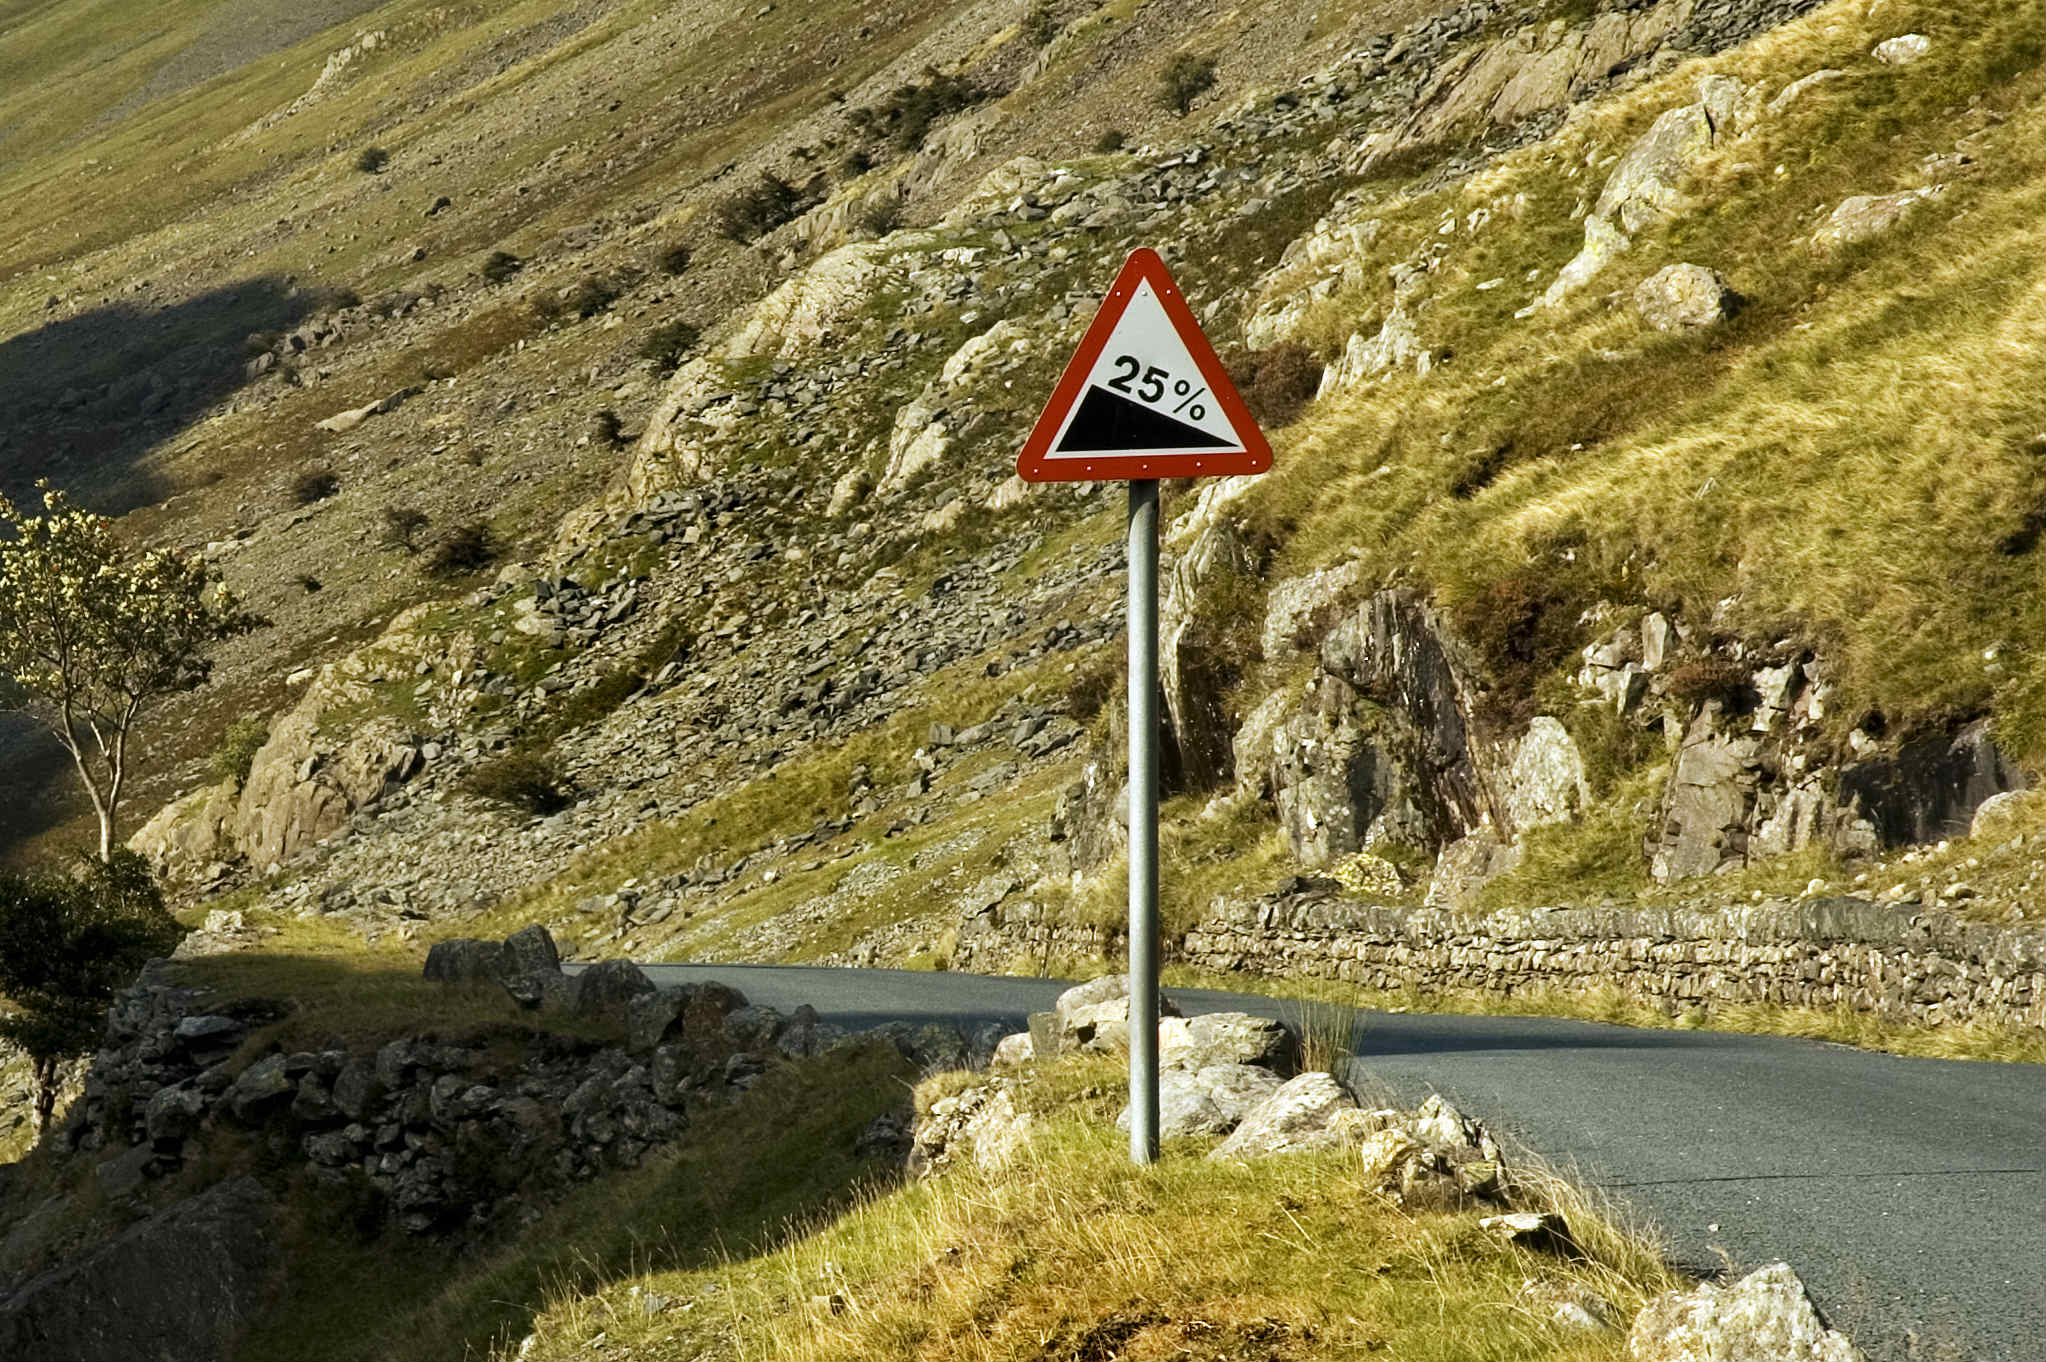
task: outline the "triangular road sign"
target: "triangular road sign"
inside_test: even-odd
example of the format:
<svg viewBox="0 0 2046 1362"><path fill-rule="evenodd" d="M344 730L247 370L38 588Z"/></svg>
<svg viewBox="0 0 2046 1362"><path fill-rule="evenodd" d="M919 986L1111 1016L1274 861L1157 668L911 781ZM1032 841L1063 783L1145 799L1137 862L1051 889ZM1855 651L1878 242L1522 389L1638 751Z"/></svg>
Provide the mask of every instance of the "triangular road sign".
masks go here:
<svg viewBox="0 0 2046 1362"><path fill-rule="evenodd" d="M1020 454L1016 471L1026 481L1113 481L1264 473L1271 465L1271 449L1155 250L1134 250L1111 287Z"/></svg>

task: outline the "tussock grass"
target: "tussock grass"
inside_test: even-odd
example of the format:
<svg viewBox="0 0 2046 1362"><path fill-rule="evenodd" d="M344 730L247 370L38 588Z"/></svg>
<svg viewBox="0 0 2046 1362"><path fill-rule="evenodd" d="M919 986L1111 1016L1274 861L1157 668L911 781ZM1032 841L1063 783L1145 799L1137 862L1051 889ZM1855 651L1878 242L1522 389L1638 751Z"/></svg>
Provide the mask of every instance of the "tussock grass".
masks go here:
<svg viewBox="0 0 2046 1362"><path fill-rule="evenodd" d="M1477 1228L1478 1211L1410 1211L1374 1195L1353 1153L1331 1153L1222 1165L1200 1157L1210 1141L1186 1141L1149 1169L1131 1167L1104 1091L1114 1078L1099 1066L1048 1066L1062 1099L1080 1082L1078 1106L1060 1109L1027 1080L1022 1103L1043 1113L1030 1150L997 1173L957 1165L938 1177L886 1192L764 1254L731 1253L716 1265L619 1281L597 1293L561 1292L538 1320L528 1357L733 1356L766 1358L1257 1357L1611 1357L1620 1353L1621 1327L1651 1294L1675 1282L1650 1245L1601 1219L1589 1200L1549 1177L1527 1183L1534 1204L1567 1208L1587 1256L1571 1262L1502 1247ZM1574 1334L1555 1324L1541 1302L1588 1294L1609 1302L1618 1327ZM641 1303L657 1296L666 1308L650 1315Z"/></svg>
<svg viewBox="0 0 2046 1362"><path fill-rule="evenodd" d="M1251 974L1219 973L1171 964L1163 971L1164 983L1174 987L1221 989L1284 998L1331 1002L1378 1011L1480 1015L1546 1016L1652 1029L1699 1029L1797 1037L1904 1055L1931 1058L2027 1063L2046 1063L2046 1034L2037 1029L1978 1022L1953 1022L1934 1027L1905 1024L1849 1009L1798 1008L1766 1003L1714 1003L1667 1012L1609 985L1579 987L1525 986L1507 994L1476 990L1379 990L1331 979L1276 979Z"/></svg>

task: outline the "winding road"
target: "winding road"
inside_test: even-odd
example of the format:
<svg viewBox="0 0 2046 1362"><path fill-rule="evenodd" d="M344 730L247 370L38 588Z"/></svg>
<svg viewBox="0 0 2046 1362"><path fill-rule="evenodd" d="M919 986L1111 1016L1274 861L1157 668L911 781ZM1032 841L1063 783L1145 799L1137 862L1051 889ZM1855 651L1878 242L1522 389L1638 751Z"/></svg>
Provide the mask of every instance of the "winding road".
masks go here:
<svg viewBox="0 0 2046 1362"><path fill-rule="evenodd" d="M2041 1067L1905 1058L1780 1037L1629 1028L1542 1018L1370 1013L1354 1078L1388 1099L1410 1104L1435 1091L1484 1122L1510 1147L1516 1142L1620 1201L1666 1238L1673 1261L1698 1273L1748 1269L1781 1258L1793 1264L1825 1316L1874 1359L2032 1359L2046 1347L2046 1082ZM896 971L770 966L649 965L646 971L662 985L716 978L743 991L751 1001L786 1011L806 1002L832 1023L856 1029L891 1021L1014 1024L1051 1005L1067 981ZM1267 997L1168 988L1184 1014L1233 1009L1273 1017L1292 1006Z"/></svg>

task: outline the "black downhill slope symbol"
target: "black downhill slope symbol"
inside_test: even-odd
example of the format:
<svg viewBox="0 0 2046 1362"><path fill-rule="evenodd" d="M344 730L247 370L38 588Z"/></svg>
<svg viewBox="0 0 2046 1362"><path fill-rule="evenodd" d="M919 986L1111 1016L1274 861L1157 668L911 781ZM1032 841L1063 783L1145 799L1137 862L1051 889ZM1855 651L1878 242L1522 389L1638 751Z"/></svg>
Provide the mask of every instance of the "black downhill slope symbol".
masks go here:
<svg viewBox="0 0 2046 1362"><path fill-rule="evenodd" d="M1098 387L1089 388L1054 453L1116 453L1159 450L1236 449L1237 441L1219 437Z"/></svg>

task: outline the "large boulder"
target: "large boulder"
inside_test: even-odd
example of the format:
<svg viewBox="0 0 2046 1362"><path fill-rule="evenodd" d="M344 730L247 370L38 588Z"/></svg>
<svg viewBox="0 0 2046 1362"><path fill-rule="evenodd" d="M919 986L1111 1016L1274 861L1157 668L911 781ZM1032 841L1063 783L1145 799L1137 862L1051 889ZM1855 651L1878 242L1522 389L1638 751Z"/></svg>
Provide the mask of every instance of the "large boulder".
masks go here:
<svg viewBox="0 0 2046 1362"><path fill-rule="evenodd" d="M1275 1154L1330 1149L1358 1141L1363 1133L1355 1118L1361 1115L1353 1098L1331 1075L1319 1071L1300 1074L1286 1082L1248 1113L1232 1135L1208 1155L1215 1160L1245 1160Z"/></svg>
<svg viewBox="0 0 2046 1362"><path fill-rule="evenodd" d="M1130 1001L1127 975L1105 975L1064 991L1055 1003L1055 1049L1060 1053L1083 1049L1110 1050L1128 1047ZM1160 994L1160 1018L1179 1016L1176 1004Z"/></svg>
<svg viewBox="0 0 2046 1362"><path fill-rule="evenodd" d="M1201 1014L1191 1018L1160 1021L1160 1062L1164 1067L1198 1071L1217 1066L1256 1066L1285 1078L1297 1071L1300 1057L1299 1039L1293 1029L1281 1021L1235 1012Z"/></svg>
<svg viewBox="0 0 2046 1362"><path fill-rule="evenodd" d="M240 790L232 779L201 788L165 806L128 839L128 847L149 861L159 875L170 878L188 878L219 862L230 860L239 854L233 835Z"/></svg>
<svg viewBox="0 0 2046 1362"><path fill-rule="evenodd" d="M281 1268L276 1205L258 1181L246 1176L227 1181L136 1224L108 1243L30 1281L0 1301L0 1357L130 1360L228 1358L266 1300Z"/></svg>
<svg viewBox="0 0 2046 1362"><path fill-rule="evenodd" d="M1757 1270L1727 1288L1706 1282L1691 1290L1668 1292L1649 1303L1638 1315L1626 1340L1626 1356L1634 1362L1719 1362L1736 1359L1769 1359L1773 1362L1859 1362L1862 1356L1846 1337L1826 1327L1810 1301L1799 1278L1787 1264L1779 1262Z"/></svg>
<svg viewBox="0 0 2046 1362"><path fill-rule="evenodd" d="M1717 271L1700 265L1681 263L1664 267L1637 286L1632 297L1637 314L1650 326L1663 332L1679 332L1712 326L1733 316L1741 306L1742 298Z"/></svg>
<svg viewBox="0 0 2046 1362"><path fill-rule="evenodd" d="M1165 1068L1159 1076L1159 1133L1162 1139L1186 1135L1227 1134L1280 1088L1282 1080L1268 1069L1248 1064L1219 1064L1200 1069ZM1127 1130L1131 1119L1127 1103L1118 1118L1118 1128Z"/></svg>

